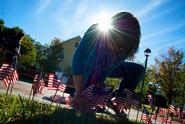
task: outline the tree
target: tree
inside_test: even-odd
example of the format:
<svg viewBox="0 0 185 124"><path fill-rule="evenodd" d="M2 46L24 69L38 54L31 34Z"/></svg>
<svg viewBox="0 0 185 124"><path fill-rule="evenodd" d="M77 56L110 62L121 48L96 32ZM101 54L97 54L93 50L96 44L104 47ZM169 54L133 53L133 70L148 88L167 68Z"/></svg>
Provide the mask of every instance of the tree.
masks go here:
<svg viewBox="0 0 185 124"><path fill-rule="evenodd" d="M47 58L46 65L45 63L45 68L47 72L52 72L56 71L57 68L60 68L58 64L62 61L63 57L63 51L64 49L61 42L62 42L61 39L57 38L55 38L51 41L51 45L47 52L48 53Z"/></svg>
<svg viewBox="0 0 185 124"><path fill-rule="evenodd" d="M40 42L35 42L34 46L35 45L36 58L35 67L39 70L43 72L44 71L44 67L46 63L47 60L47 56L48 52L47 54L49 47L49 45L45 44L46 45L41 45Z"/></svg>
<svg viewBox="0 0 185 124"><path fill-rule="evenodd" d="M174 91L174 97L175 95L174 99L175 103L176 102L178 106L181 105L183 105L185 102L185 89L184 91L185 87L185 64L184 64L182 69L180 73L177 78L178 78L178 80L176 84L174 85L176 85Z"/></svg>
<svg viewBox="0 0 185 124"><path fill-rule="evenodd" d="M155 68L156 66L156 70L155 74L158 75L154 78L160 83L161 87L161 89L163 92L166 97L167 95L168 100L168 104L171 104L173 99L178 96L175 94L180 93L179 87L178 87L182 81L181 75L183 71L182 66L183 68L183 52L181 50L177 50L173 47L171 48L169 48L167 54L161 54L161 57L155 59L156 63Z"/></svg>
<svg viewBox="0 0 185 124"><path fill-rule="evenodd" d="M3 37L5 25L4 27L4 21L0 19L0 66L3 62L4 53L3 42Z"/></svg>
<svg viewBox="0 0 185 124"><path fill-rule="evenodd" d="M17 27L10 28L5 26L4 24L5 24L3 20L0 20L0 63L1 65L4 61L6 52L7 52L7 50L11 51L11 45L20 40L20 39L24 34L23 30L21 28Z"/></svg>
<svg viewBox="0 0 185 124"><path fill-rule="evenodd" d="M26 35L21 41L21 52L20 50L21 56L19 60L19 68L20 66L19 70L25 70L26 68L34 65L36 60L36 56L35 47L33 43L34 40L28 35Z"/></svg>

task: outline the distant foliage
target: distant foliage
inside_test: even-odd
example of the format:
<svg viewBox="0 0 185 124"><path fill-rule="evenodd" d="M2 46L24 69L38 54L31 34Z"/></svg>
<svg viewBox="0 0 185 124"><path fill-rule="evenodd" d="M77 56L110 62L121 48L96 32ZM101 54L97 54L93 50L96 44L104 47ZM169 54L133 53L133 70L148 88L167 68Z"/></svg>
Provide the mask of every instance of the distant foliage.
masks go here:
<svg viewBox="0 0 185 124"><path fill-rule="evenodd" d="M0 20L0 65L4 62L5 58L6 51L8 50L13 43L20 39L20 37L16 34L24 34L23 30L21 28L17 27L11 27L13 28L7 27L5 26L5 22L2 20Z"/></svg>
<svg viewBox="0 0 185 124"><path fill-rule="evenodd" d="M36 56L35 47L33 43L33 40L30 36L26 35L21 41L21 52L20 50L21 56L19 60L19 69L27 70L25 69L31 66L34 66L36 60Z"/></svg>
<svg viewBox="0 0 185 124"><path fill-rule="evenodd" d="M56 68L59 68L59 64L62 60L63 59L61 55L64 51L63 51L64 49L62 44L61 44L62 42L63 41L58 38L54 38L52 41L50 46L47 52L47 58L45 68L47 72L54 72L58 69Z"/></svg>
<svg viewBox="0 0 185 124"><path fill-rule="evenodd" d="M185 78L184 74L185 72L183 59L184 57L182 50L177 50L173 47L171 48L169 48L166 54L161 54L160 58L156 58L156 62L155 67L156 72L154 74L154 80L155 80L160 83L162 92L163 92L166 97L167 95L168 101L168 103L171 104L172 102L172 100L176 100L177 104L180 104L185 103L185 90L184 92L185 84Z"/></svg>
<svg viewBox="0 0 185 124"><path fill-rule="evenodd" d="M120 83L121 83L121 79L115 78L107 78L105 82L107 83L105 84L113 88L114 90L118 88Z"/></svg>

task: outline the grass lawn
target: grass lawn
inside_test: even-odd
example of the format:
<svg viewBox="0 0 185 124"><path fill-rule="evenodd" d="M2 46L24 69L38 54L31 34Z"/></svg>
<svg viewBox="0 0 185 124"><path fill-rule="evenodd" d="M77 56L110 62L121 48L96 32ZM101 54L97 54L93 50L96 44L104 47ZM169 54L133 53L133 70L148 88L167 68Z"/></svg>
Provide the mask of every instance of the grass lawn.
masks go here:
<svg viewBox="0 0 185 124"><path fill-rule="evenodd" d="M133 124L137 122L132 122L125 119L111 116L105 116L85 114L80 114L72 110L67 109L63 108L55 108L55 106L51 106L47 104L35 102L31 102L18 96L8 96L8 97L4 94L0 94L0 123L6 124L7 123L13 123L18 124L22 123L29 124Z"/></svg>

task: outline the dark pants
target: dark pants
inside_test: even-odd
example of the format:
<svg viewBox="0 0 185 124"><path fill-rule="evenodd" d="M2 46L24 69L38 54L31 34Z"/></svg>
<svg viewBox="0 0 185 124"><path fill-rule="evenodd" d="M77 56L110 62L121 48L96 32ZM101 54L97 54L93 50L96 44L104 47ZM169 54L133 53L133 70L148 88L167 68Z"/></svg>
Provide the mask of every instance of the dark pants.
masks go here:
<svg viewBox="0 0 185 124"><path fill-rule="evenodd" d="M124 91L124 88L126 88L132 91L134 91L137 85L143 78L144 74L144 70L145 70L143 66L142 65L131 62L125 62L119 66L112 71L109 76L109 77L114 78L123 78L123 80L121 82L117 91L120 93Z"/></svg>

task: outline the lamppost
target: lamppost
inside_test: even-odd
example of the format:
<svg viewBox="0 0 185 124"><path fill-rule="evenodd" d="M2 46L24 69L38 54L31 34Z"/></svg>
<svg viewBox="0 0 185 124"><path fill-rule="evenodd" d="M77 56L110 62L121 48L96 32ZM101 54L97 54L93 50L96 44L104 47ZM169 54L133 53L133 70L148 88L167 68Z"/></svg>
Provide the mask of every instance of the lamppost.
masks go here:
<svg viewBox="0 0 185 124"><path fill-rule="evenodd" d="M144 52L145 57L146 57L145 61L145 65L144 70L145 68L144 72L144 76L142 81L141 90L140 97L141 101L142 101L143 89L145 76L147 66L148 58L151 52L151 51L148 47ZM139 104L141 105L142 102Z"/></svg>
<svg viewBox="0 0 185 124"><path fill-rule="evenodd" d="M146 70L147 66L148 58L151 53L151 51L148 47L144 52L145 57L146 57L145 61L144 74L142 81L141 87L140 98L140 107L142 104L142 98L143 92L144 82ZM138 108L137 117L136 122L138 118L138 116L139 110Z"/></svg>

